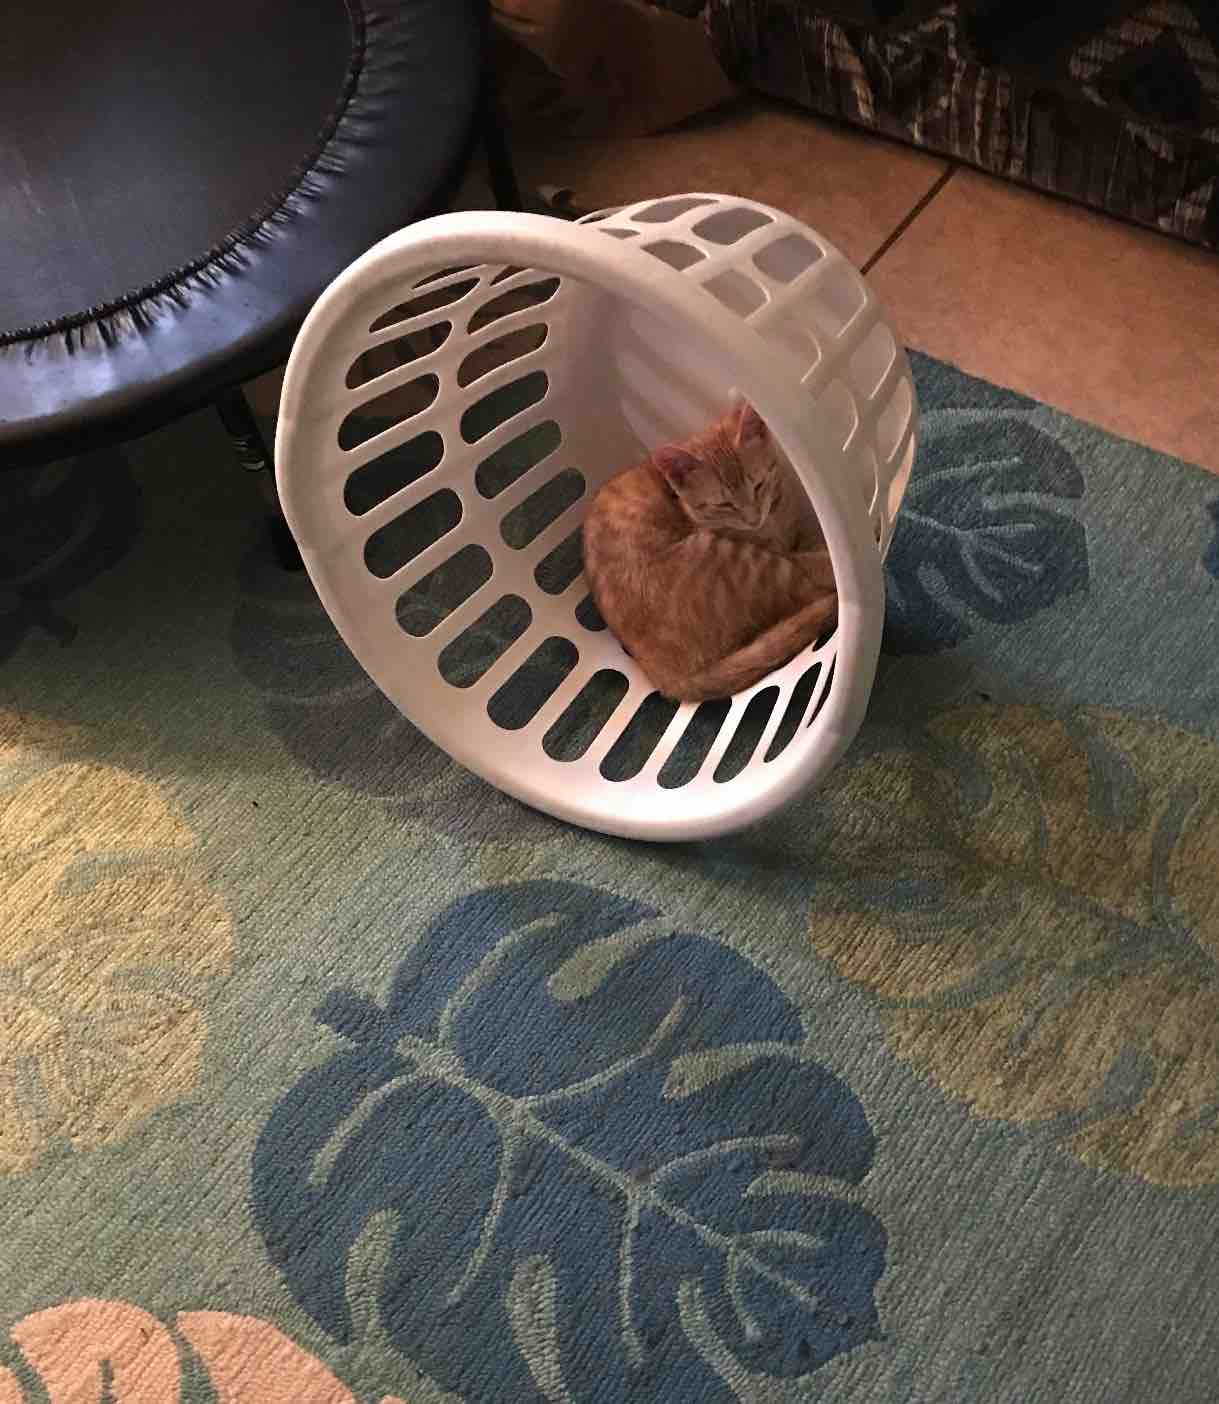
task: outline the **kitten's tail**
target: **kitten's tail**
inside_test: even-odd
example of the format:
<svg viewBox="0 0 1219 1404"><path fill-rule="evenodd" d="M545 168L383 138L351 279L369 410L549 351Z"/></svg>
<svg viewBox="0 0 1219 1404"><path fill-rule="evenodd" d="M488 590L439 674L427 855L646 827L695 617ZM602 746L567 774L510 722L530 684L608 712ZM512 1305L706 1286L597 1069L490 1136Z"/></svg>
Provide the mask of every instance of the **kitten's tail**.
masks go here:
<svg viewBox="0 0 1219 1404"><path fill-rule="evenodd" d="M680 701L699 701L725 698L746 689L792 658L803 648L814 642L820 633L837 618L837 594L827 590L819 599L777 623L740 649L684 681L680 690Z"/></svg>

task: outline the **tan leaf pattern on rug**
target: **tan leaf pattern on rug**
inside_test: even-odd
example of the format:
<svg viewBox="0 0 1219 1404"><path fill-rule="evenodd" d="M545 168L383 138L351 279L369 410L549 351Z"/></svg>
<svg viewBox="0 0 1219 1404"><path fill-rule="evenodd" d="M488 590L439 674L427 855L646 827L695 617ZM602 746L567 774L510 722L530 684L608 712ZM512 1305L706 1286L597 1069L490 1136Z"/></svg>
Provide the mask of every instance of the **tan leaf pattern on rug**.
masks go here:
<svg viewBox="0 0 1219 1404"><path fill-rule="evenodd" d="M233 925L224 904L196 870L194 836L153 783L91 757L81 733L40 718L0 711L0 1011L0 1173L24 1172L57 1144L85 1150L121 1142L149 1114L186 1096L197 1082L207 1026L200 1002L209 981L229 967Z"/></svg>
<svg viewBox="0 0 1219 1404"><path fill-rule="evenodd" d="M1219 746L1183 731L1099 709L1079 709L1066 721L1030 706L970 706L944 713L930 725L924 744L881 751L844 770L826 792L833 819L810 928L814 945L844 976L876 997L891 1049L981 1116L1044 1126L1081 1162L1167 1186L1194 1187L1219 1182Z"/></svg>

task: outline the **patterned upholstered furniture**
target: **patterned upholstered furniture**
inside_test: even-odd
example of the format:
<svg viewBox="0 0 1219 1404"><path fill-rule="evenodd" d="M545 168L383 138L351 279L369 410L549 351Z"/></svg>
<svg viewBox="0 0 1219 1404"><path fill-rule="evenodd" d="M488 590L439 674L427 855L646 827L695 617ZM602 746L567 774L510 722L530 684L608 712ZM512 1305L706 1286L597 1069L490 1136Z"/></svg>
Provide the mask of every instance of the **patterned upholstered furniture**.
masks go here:
<svg viewBox="0 0 1219 1404"><path fill-rule="evenodd" d="M702 11L717 55L731 77L750 87L984 169L1215 249L1219 245L1219 3L1213 0L883 0L707 0ZM689 14L692 0L659 0L669 8Z"/></svg>

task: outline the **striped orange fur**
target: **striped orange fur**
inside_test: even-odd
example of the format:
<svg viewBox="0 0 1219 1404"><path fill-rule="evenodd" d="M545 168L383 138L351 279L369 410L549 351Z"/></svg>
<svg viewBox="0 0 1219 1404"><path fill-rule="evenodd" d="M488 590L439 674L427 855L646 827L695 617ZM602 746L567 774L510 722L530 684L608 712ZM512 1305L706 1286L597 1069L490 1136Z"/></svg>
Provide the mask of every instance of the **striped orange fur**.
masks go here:
<svg viewBox="0 0 1219 1404"><path fill-rule="evenodd" d="M593 597L605 621L661 693L674 699L694 701L727 696L746 688L811 644L836 618L837 602L829 559L802 492L790 480L768 431L752 407L744 405L680 445L667 445L606 481L594 499L584 523L584 562Z"/></svg>

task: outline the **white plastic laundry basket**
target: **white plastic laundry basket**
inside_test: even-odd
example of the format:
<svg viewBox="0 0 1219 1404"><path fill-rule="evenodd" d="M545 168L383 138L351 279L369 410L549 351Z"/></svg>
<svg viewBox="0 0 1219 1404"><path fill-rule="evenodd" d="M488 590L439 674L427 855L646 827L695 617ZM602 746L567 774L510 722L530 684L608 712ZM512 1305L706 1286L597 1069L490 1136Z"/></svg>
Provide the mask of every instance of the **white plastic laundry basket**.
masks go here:
<svg viewBox="0 0 1219 1404"><path fill-rule="evenodd" d="M419 223L381 242L330 285L305 322L287 366L277 438L278 484L284 510L320 598L357 659L400 711L459 762L526 803L583 826L626 836L674 840L713 836L754 822L826 772L853 738L866 708L879 650L884 603L882 560L915 453L916 403L907 360L863 279L827 240L779 211L735 197L701 194L647 201L573 224L547 217L496 212L456 213ZM599 483L661 442L686 435L725 410L735 393L749 398L769 425L810 496L829 547L841 602L835 633L729 703L665 704L595 615L578 562L579 520Z"/></svg>

